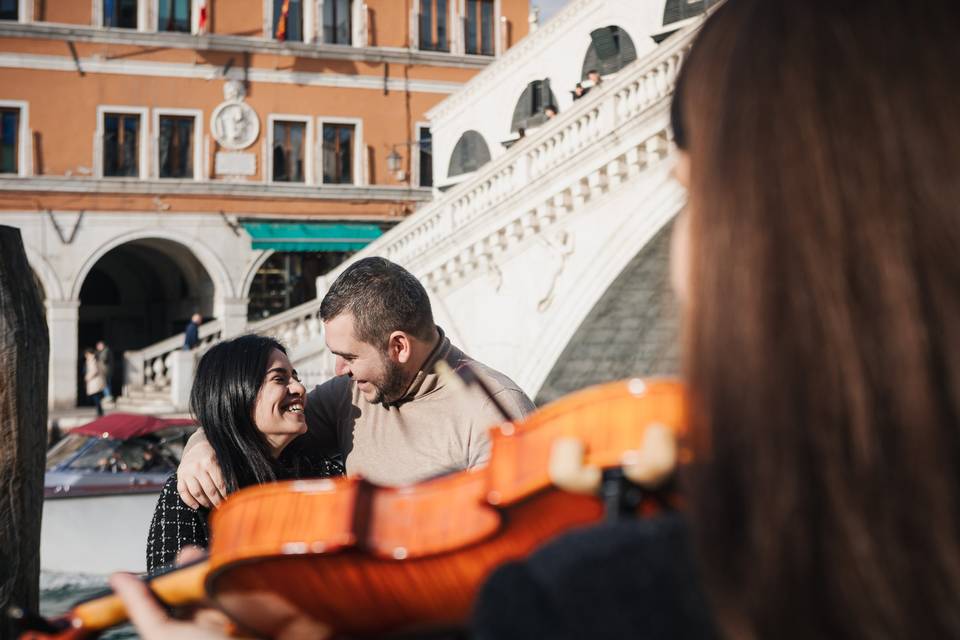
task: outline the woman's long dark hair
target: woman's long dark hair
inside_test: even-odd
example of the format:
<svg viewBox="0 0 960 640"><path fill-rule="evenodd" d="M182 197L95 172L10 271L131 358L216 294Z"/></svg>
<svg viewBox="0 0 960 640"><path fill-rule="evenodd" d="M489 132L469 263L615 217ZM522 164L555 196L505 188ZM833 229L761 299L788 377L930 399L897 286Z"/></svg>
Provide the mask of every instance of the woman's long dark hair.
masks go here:
<svg viewBox="0 0 960 640"><path fill-rule="evenodd" d="M835 0L727 0L706 23L684 68L680 129L690 157L690 306L684 314L684 369L690 390L692 431L703 440L701 464L690 469L690 514L711 599L728 636L767 638L960 638L960 117L960 37L960 6L952 0L846 2Z"/></svg>
<svg viewBox="0 0 960 640"><path fill-rule="evenodd" d="M266 368L274 349L286 354L285 348L277 340L255 335L244 335L215 345L204 354L198 365L190 397L190 408L215 453L229 493L245 486L273 481L277 478L277 465L270 453L268 443L253 421L254 405L266 374Z"/></svg>

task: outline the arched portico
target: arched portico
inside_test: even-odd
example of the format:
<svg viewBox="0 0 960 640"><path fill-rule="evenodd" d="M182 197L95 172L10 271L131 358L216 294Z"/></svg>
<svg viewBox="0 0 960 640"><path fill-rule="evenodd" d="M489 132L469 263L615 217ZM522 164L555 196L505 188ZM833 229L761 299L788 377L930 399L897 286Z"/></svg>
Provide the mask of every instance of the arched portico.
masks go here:
<svg viewBox="0 0 960 640"><path fill-rule="evenodd" d="M192 314L197 313L208 319L214 318L214 300L217 296L217 286L208 271L195 254L184 244L165 238L149 237L127 241L101 253L99 259L90 264L78 293L77 338L78 351L93 346L102 339L110 346L114 356L113 368L110 374L110 387L115 391L120 390L123 380L121 353L128 350L137 350L181 332ZM77 396L82 403L87 397L78 377Z"/></svg>
<svg viewBox="0 0 960 640"><path fill-rule="evenodd" d="M77 299L84 281L92 268L102 257L115 248L125 244L140 241L168 241L183 246L192 253L213 281L216 297L214 304L215 310L220 299L228 299L236 297L237 288L221 258L203 243L191 236L160 229L151 229L131 232L117 236L104 243L86 259L80 267L70 287L70 299Z"/></svg>

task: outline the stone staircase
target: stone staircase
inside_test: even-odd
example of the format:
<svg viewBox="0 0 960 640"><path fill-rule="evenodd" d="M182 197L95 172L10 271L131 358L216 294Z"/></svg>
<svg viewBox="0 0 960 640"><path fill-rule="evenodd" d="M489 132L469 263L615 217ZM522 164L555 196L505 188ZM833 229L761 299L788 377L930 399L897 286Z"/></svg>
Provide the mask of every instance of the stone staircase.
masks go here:
<svg viewBox="0 0 960 640"><path fill-rule="evenodd" d="M149 390L142 388L127 388L125 393L117 398L115 404L112 408L117 411L129 413L139 413L155 415L163 415L182 412L185 407L178 408L173 405L169 388L158 388Z"/></svg>

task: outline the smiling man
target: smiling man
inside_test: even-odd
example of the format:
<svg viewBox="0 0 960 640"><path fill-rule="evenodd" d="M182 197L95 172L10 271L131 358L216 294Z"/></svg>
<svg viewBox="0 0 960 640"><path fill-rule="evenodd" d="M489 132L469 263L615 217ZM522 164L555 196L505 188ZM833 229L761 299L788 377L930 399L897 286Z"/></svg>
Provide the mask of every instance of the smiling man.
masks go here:
<svg viewBox="0 0 960 640"><path fill-rule="evenodd" d="M479 393L463 392L446 386L433 369L441 359L455 369L468 363L500 403L518 417L533 411L533 403L508 377L472 359L454 346L434 322L429 298L422 284L405 269L383 258L366 258L351 265L338 277L322 300L320 312L327 346L336 358L336 376L309 392L305 409L308 428L325 454L342 455L348 475L359 475L379 484L394 486L414 483L442 473L466 469L485 463L489 456L488 428L503 420L495 402ZM180 494L188 505L218 504L224 495L218 464L202 434L193 437L178 470Z"/></svg>

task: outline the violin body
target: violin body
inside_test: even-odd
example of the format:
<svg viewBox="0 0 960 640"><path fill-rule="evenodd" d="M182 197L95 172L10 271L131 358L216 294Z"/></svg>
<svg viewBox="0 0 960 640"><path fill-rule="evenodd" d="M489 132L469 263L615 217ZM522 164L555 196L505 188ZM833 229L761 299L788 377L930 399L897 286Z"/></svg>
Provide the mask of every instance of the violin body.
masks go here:
<svg viewBox="0 0 960 640"><path fill-rule="evenodd" d="M564 397L520 421L503 423L491 430L492 449L489 465L401 488L383 488L356 478L287 481L247 488L234 494L212 515L210 558L177 584L177 571L150 583L159 598L173 597L179 602L205 597L237 623L241 631L260 637L317 637L323 630L352 637L465 625L481 583L499 564L522 558L561 532L598 521L604 515L604 503L595 495L579 495L556 488L551 480L551 450L558 439L575 438L582 443L585 465L614 470L636 455L650 427L666 427L680 439L685 433L685 403L681 384L665 380L631 380L597 386ZM79 606L58 622L67 628L61 635L33 633L25 638L81 637L124 620L115 595ZM650 503L639 503L637 513L648 511ZM681 446L681 461L690 456Z"/></svg>

